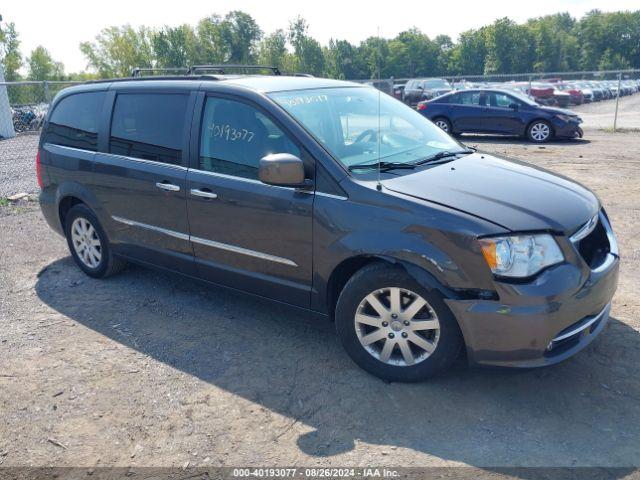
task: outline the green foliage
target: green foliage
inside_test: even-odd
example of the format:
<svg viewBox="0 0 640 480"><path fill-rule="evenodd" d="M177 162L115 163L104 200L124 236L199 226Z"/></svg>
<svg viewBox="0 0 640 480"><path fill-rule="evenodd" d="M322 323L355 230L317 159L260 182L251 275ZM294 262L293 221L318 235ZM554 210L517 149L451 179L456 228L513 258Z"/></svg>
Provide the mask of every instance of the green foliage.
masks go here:
<svg viewBox="0 0 640 480"><path fill-rule="evenodd" d="M64 68L62 63L54 61L49 52L42 46L38 46L32 51L30 56L27 58L28 74L28 78L34 80L64 80Z"/></svg>
<svg viewBox="0 0 640 480"><path fill-rule="evenodd" d="M22 65L22 57L20 51L20 43L14 23L8 23L5 29L0 29L0 62L4 66L5 81L15 81L20 79L19 70Z"/></svg>
<svg viewBox="0 0 640 480"><path fill-rule="evenodd" d="M302 17L293 18L286 29L279 29L265 36L255 20L243 11L232 11L223 17L215 14L202 19L195 25L166 26L160 29L136 28L127 25L105 28L93 40L81 43L80 47L91 73L64 74L61 63L54 61L44 47L38 47L23 61L18 33L13 23L6 23L0 30L0 61L4 67L7 80L19 80L21 71L27 71L29 79L66 79L81 80L129 75L134 67L184 67L196 64L236 63L243 64L259 63L276 66L286 72L305 72L313 75L347 79L397 78L460 75L502 74L555 71L640 68L640 10L608 13L593 10L577 21L566 12L531 19L522 25L504 17L484 27L463 32L455 41L444 34L431 38L415 27L402 32L390 39L370 37L357 44L336 37L323 47L310 35L308 22Z"/></svg>
<svg viewBox="0 0 640 480"><path fill-rule="evenodd" d="M128 24L121 27L115 26L103 29L101 33L96 37L94 42L84 42L80 44L80 49L87 59L88 66L96 70L101 77L105 78L123 76L129 76L135 67L152 68L152 60L151 31L143 26L136 30Z"/></svg>

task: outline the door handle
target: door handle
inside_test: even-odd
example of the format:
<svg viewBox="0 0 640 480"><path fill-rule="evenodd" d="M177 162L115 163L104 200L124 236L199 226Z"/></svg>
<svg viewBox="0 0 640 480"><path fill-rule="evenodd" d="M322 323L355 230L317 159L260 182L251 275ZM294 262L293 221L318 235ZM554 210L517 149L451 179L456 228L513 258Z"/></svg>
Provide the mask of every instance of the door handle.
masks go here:
<svg viewBox="0 0 640 480"><path fill-rule="evenodd" d="M154 185L162 190L175 192L180 191L180 187L177 185L162 182L158 182Z"/></svg>
<svg viewBox="0 0 640 480"><path fill-rule="evenodd" d="M202 189L191 189L190 191L191 195L210 199L216 199L218 196L214 193L210 191Z"/></svg>

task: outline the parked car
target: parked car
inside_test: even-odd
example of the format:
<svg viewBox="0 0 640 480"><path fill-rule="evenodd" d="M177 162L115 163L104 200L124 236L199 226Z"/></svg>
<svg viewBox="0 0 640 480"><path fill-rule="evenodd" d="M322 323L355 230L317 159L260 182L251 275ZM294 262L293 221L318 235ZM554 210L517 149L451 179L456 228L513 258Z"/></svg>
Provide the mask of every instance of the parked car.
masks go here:
<svg viewBox="0 0 640 480"><path fill-rule="evenodd" d="M437 97L452 90L451 86L447 80L439 78L432 78L430 79L412 79L407 81L403 94L403 101L411 106L415 106L421 101Z"/></svg>
<svg viewBox="0 0 640 480"><path fill-rule="evenodd" d="M405 83L394 83L393 88L393 94L394 98L396 98L400 100L402 100L405 87Z"/></svg>
<svg viewBox="0 0 640 480"><path fill-rule="evenodd" d="M584 103L590 103L595 100L594 99L593 91L589 85L585 82L575 82L574 84L576 87L582 94L583 95Z"/></svg>
<svg viewBox="0 0 640 480"><path fill-rule="evenodd" d="M568 94L569 94L569 103L573 105L581 105L584 101L584 95L580 89L576 85L568 83L558 83L556 86L557 89Z"/></svg>
<svg viewBox="0 0 640 480"><path fill-rule="evenodd" d="M369 87L341 81L302 77L195 75L181 79L156 77L95 82L67 88L57 95L46 118L36 160L42 214L52 228L66 237L73 261L90 277L105 278L122 270L128 261L156 267L319 313L332 319L347 353L365 370L390 381L419 381L448 368L464 347L471 364L528 367L556 364L583 349L604 330L618 277L618 251L610 222L597 197L587 188L546 171L466 148L411 108ZM458 92L486 97L492 92ZM231 331L225 338L211 341L235 341Z"/></svg>
<svg viewBox="0 0 640 480"><path fill-rule="evenodd" d="M418 111L431 120L444 131L455 134L466 133L491 133L523 136L536 143L542 143L555 138L569 138L582 137L581 120L575 112L553 107L541 106L529 98L514 91L491 89L478 89L462 91L444 95L430 101L422 102L418 105Z"/></svg>

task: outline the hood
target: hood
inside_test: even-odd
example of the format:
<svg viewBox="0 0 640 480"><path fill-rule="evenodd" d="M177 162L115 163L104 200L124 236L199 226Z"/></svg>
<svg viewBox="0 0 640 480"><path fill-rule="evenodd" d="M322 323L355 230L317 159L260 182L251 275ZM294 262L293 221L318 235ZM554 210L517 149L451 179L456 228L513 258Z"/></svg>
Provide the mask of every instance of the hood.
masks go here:
<svg viewBox="0 0 640 480"><path fill-rule="evenodd" d="M475 153L450 162L383 181L383 185L389 190L453 208L490 221L512 231L550 230L571 234L596 214L600 208L598 199L590 190L568 179L534 167L484 154Z"/></svg>
<svg viewBox="0 0 640 480"><path fill-rule="evenodd" d="M553 114L559 114L571 116L579 116L576 112L566 109L559 108L546 106L541 106L540 108L546 112Z"/></svg>

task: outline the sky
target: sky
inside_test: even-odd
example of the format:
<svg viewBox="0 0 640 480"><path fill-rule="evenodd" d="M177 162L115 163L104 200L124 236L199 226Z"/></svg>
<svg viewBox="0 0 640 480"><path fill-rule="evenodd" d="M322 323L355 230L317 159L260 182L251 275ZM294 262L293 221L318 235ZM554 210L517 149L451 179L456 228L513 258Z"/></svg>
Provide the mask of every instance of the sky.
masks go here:
<svg viewBox="0 0 640 480"><path fill-rule="evenodd" d="M266 34L280 27L286 29L290 20L301 14L309 24L309 33L324 45L333 37L356 43L379 32L382 37L391 37L408 28L417 27L432 38L440 34L447 34L455 40L460 32L488 24L499 18L506 16L520 23L530 18L565 11L578 18L595 8L605 11L640 9L639 0L613 0L605 3L601 0L490 0L420 1L410 0L377 2L373 0L299 0L273 1L259 0L219 0L212 2L197 0L164 1L124 0L90 1L84 0L29 1L7 0L0 7L3 22L15 22L22 43L21 48L24 57L40 43L49 50L55 60L63 62L67 73L86 70L86 61L79 49L80 42L91 40L106 26L129 24L135 27L142 25L152 27L173 26L185 23L195 25L199 19L215 13L222 16L232 10L241 10L252 15Z"/></svg>

